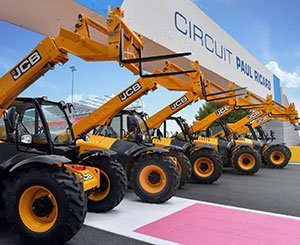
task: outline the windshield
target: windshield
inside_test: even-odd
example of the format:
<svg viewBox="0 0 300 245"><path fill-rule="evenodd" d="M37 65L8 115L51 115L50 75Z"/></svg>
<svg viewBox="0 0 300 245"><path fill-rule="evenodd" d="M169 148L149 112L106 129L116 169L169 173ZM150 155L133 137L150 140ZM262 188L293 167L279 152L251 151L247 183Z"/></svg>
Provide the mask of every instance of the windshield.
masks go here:
<svg viewBox="0 0 300 245"><path fill-rule="evenodd" d="M225 123L221 122L215 122L207 129L207 133L209 136L213 136L214 135L219 138L225 140L231 140L232 138L232 133ZM225 136L222 135L222 132L226 133L225 134Z"/></svg>
<svg viewBox="0 0 300 245"><path fill-rule="evenodd" d="M71 129L66 117L66 115L62 109L56 104L48 103L46 102L41 105L45 118L48 124L49 129L52 142L57 145L67 144L72 142L73 140Z"/></svg>
<svg viewBox="0 0 300 245"><path fill-rule="evenodd" d="M147 124L146 123L142 116L139 114L134 114L135 119L136 119L139 126L141 132L140 133L142 134L143 140L148 141L146 140L150 140L150 137Z"/></svg>

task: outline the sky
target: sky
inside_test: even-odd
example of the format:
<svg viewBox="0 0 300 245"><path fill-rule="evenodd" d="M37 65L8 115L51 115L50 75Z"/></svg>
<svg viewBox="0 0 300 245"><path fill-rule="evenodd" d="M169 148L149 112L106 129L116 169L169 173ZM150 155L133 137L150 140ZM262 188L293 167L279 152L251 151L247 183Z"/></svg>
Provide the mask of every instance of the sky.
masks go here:
<svg viewBox="0 0 300 245"><path fill-rule="evenodd" d="M288 95L290 100L295 103L300 111L300 30L299 26L300 20L300 1L294 0L277 1L265 0L193 0L204 12L260 61L264 64L281 79L285 91ZM55 71L50 71L21 94L25 96L36 97L46 95L51 100L65 100L70 99L71 89L71 72L69 66L76 66L74 93L75 100L85 99L90 96L101 96L119 93L137 79L126 69L120 68L116 62L87 63L70 54L70 61L63 66L56 66ZM4 74L29 53L44 37L31 31L0 21L0 77ZM177 92L168 92L163 89L159 89L153 93L143 97L144 110L151 115L180 96ZM193 121L195 115L201 103L197 103L180 112L180 116L186 117L189 122Z"/></svg>

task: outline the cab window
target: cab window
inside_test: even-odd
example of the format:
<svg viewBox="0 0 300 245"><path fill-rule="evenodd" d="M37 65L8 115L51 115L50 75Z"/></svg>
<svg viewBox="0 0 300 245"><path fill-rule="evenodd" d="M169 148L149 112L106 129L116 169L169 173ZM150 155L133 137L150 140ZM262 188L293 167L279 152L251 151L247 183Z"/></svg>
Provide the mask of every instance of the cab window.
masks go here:
<svg viewBox="0 0 300 245"><path fill-rule="evenodd" d="M35 107L31 108L25 109L24 113L19 115L19 119L18 120L21 124L22 125L19 129L20 133L23 134L28 134L32 135L32 142L38 144L47 144L47 139L41 119L39 114Z"/></svg>

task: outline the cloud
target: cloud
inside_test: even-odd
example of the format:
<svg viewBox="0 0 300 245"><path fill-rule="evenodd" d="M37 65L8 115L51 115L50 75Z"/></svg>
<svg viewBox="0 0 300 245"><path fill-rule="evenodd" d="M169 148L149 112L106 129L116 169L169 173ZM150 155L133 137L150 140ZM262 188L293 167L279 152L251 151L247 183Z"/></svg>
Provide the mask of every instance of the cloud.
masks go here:
<svg viewBox="0 0 300 245"><path fill-rule="evenodd" d="M270 61L266 66L269 70L275 74L281 81L284 86L288 88L296 88L300 87L300 77L299 73L295 72L291 72L285 71L279 67L278 63L274 61Z"/></svg>

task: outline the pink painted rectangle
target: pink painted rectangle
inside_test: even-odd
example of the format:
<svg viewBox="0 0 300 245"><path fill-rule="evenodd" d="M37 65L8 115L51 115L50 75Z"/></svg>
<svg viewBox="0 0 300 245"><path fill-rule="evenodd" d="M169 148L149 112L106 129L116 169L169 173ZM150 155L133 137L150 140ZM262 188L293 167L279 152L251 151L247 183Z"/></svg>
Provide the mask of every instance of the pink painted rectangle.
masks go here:
<svg viewBox="0 0 300 245"><path fill-rule="evenodd" d="M269 215L234 209L202 204L194 204L189 207L137 229L136 232L165 240L183 244L241 244L246 245L279 244L300 245L300 221L294 219Z"/></svg>

